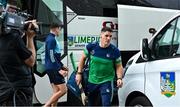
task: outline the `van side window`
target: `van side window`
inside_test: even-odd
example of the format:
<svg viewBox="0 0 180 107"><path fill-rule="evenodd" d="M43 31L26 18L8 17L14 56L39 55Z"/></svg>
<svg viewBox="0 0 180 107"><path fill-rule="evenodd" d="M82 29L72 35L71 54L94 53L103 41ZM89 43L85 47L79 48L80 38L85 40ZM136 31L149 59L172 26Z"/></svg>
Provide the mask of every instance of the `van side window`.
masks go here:
<svg viewBox="0 0 180 107"><path fill-rule="evenodd" d="M174 56L180 56L180 18L178 18L178 21L176 27L174 36L171 50L171 55Z"/></svg>
<svg viewBox="0 0 180 107"><path fill-rule="evenodd" d="M174 20L165 26L162 30L156 37L154 40L153 49L154 53L153 51L153 54L156 59L166 58L170 58L168 57L171 56L171 49L172 51L171 47L174 33L176 33L175 31L176 27L177 19Z"/></svg>

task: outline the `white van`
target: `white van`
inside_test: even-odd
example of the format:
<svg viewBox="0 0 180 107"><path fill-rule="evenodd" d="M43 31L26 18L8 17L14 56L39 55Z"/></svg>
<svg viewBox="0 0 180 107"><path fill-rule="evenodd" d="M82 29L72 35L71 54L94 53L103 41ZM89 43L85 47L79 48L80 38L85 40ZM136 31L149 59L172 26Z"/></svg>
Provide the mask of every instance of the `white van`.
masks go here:
<svg viewBox="0 0 180 107"><path fill-rule="evenodd" d="M148 43L148 39L146 38L142 40L140 52L135 55L130 59L126 65L124 73L124 77L123 80L124 84L122 88L118 90L119 105L122 106L143 106L166 107L180 107L180 51L180 13L179 13L173 17L162 26L154 35Z"/></svg>

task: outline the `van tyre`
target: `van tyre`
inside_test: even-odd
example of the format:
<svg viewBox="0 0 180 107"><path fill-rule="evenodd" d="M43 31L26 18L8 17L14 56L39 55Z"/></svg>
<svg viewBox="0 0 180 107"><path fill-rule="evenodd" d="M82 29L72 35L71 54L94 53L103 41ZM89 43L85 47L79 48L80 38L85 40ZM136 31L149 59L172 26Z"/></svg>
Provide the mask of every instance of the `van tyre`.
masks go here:
<svg viewBox="0 0 180 107"><path fill-rule="evenodd" d="M137 97L136 97L130 101L130 102L128 106L140 107L149 106L147 107L152 107L152 106L151 102L145 97L143 96L139 96Z"/></svg>

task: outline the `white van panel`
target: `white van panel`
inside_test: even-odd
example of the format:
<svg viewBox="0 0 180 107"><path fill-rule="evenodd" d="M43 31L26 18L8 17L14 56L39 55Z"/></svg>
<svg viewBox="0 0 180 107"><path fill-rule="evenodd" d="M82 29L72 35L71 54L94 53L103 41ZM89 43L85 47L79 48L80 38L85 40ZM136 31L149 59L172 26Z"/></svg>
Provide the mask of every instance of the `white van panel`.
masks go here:
<svg viewBox="0 0 180 107"><path fill-rule="evenodd" d="M159 60L148 62L147 62L145 70L146 78L145 93L146 95L152 103L154 107L160 106L163 107L164 105L168 107L178 107L180 106L180 102L178 101L180 98L180 94L177 93L180 93L180 78L179 80L180 74L180 58L172 58L170 59ZM174 72L175 74L175 93L171 93L175 95L168 97L161 93L161 89L165 87L166 87L166 86L162 85L161 81L163 81L161 72L169 73L170 72ZM168 89L171 87L169 86L167 86L167 88ZM167 82L167 79L166 81L164 77L164 81Z"/></svg>
<svg viewBox="0 0 180 107"><path fill-rule="evenodd" d="M180 60L179 56L173 58L158 60L159 59L152 61L143 61L140 57L140 52L133 57L128 61L133 60L133 62L126 71L125 76L123 79L124 83L123 87L118 91L119 98L119 102L120 106L124 107L126 102L129 95L135 91L138 91L142 93L140 97L146 99L147 104L148 102L152 103L152 106L157 107L179 107L180 105L179 98L180 100L180 94L178 94L180 89L180 84L179 86L180 81L179 76L180 78ZM155 37L158 33L167 23L167 22L180 15L179 13L178 15L179 10L157 9L153 8L130 6L118 6L118 14L120 14L118 17L119 30L118 35L119 35L118 42L118 46L121 50L125 49L132 50L140 49L138 44L142 38L146 38L151 36L144 36L149 33L148 32L148 27L155 27L153 26L148 26L151 25L155 25L156 27L155 28L159 31L153 36ZM165 93L163 93L167 91L161 91L163 90L167 89L165 90L174 89L175 89L175 92L171 91L170 94ZM171 82L171 85L169 85L170 81L169 83L170 78L176 82ZM143 36L131 36L135 34L140 35L145 35ZM136 100L136 104L142 103ZM135 102L134 97L130 100ZM128 38L132 38L130 40L126 39ZM136 85L139 83L141 85ZM141 59L141 61L139 60L137 59ZM138 96L135 95L137 98ZM119 41L122 40L122 42ZM166 76L167 73L167 78ZM170 88L168 87L171 86Z"/></svg>
<svg viewBox="0 0 180 107"><path fill-rule="evenodd" d="M118 27L119 25L118 32L118 46L122 51L127 50L125 51L132 50L140 50L139 45L140 47L140 40L143 38L149 38L152 36L149 32L149 28L154 28L157 30L171 17L177 13L178 13L178 10L163 9L157 8L153 8L134 6L122 5L118 5Z"/></svg>
<svg viewBox="0 0 180 107"><path fill-rule="evenodd" d="M118 90L119 104L122 107L124 107L125 103L127 99L130 94L136 91L142 93L144 93L144 73L143 75L144 71L144 64L142 63L143 64L139 64L135 66L130 66L128 69L128 71L123 79L123 87Z"/></svg>

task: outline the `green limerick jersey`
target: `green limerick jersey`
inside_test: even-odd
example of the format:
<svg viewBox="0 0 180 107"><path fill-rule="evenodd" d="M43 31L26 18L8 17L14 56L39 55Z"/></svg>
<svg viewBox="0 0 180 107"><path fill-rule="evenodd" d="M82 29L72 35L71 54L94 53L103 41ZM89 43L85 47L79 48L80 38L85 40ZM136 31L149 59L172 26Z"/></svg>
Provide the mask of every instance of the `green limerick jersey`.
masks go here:
<svg viewBox="0 0 180 107"><path fill-rule="evenodd" d="M86 56L90 55L90 65L89 78L88 80L90 83L99 84L109 81L112 81L114 79L115 75L115 64L121 64L121 57L119 49L114 46L111 44L106 48L102 48L98 45L100 44L96 42L97 43L89 43L84 50L84 52Z"/></svg>

